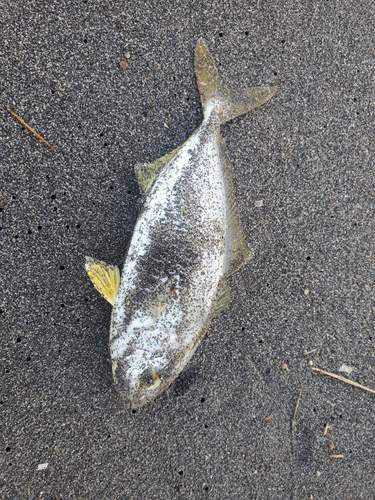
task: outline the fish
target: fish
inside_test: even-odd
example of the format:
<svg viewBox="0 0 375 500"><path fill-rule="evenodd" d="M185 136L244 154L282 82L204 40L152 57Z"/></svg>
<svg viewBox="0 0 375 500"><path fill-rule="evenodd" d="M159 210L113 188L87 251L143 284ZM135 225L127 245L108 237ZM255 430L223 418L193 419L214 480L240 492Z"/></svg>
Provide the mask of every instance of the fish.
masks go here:
<svg viewBox="0 0 375 500"><path fill-rule="evenodd" d="M276 87L256 87L245 90L228 90L220 81L217 68L204 40L200 38L196 44L194 56L195 73L203 112L203 122L180 147L153 162L135 166L135 174L144 197L144 203L131 238L121 276L118 267L92 257L86 257L86 270L94 286L112 305L109 345L114 383L126 408L138 408L152 401L172 383L188 363L208 329L212 319L228 306L231 297L227 281L228 276L239 270L249 259L250 253L238 216L231 176L231 168L224 140L220 133L220 125L268 102L276 92Z"/></svg>

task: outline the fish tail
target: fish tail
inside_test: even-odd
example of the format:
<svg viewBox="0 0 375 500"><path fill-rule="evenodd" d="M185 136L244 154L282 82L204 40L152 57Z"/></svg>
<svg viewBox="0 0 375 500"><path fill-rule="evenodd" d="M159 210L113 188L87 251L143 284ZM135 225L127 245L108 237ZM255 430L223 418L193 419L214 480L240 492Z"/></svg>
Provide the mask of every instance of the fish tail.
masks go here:
<svg viewBox="0 0 375 500"><path fill-rule="evenodd" d="M236 91L232 91L223 87L218 75L218 72L213 59L203 39L199 39L195 49L195 69L198 87L205 119L214 108L220 124L226 122L251 110L260 106L270 100L276 92L277 87L256 87L244 90Z"/></svg>

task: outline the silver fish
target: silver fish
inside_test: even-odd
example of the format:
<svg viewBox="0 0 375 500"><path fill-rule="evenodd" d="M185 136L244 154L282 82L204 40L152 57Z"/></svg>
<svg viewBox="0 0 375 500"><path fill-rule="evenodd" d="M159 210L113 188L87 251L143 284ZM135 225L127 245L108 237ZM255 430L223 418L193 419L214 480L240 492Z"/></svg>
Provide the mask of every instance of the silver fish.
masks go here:
<svg viewBox="0 0 375 500"><path fill-rule="evenodd" d="M217 69L204 41L200 38L195 49L195 70L203 111L204 120L197 130L177 149L154 162L136 167L136 174L139 184L146 196L144 205L135 227L121 277L118 268L86 256L86 269L94 285L103 296L113 304L110 333L110 348L114 382L126 406L135 408L146 404L167 388L187 364L207 330L212 318L227 306L231 297L224 278L240 268L249 258L249 248L245 241L236 210L229 163L224 141L220 134L220 125L265 103L274 95L276 88L260 87L234 92L223 87L219 79Z"/></svg>

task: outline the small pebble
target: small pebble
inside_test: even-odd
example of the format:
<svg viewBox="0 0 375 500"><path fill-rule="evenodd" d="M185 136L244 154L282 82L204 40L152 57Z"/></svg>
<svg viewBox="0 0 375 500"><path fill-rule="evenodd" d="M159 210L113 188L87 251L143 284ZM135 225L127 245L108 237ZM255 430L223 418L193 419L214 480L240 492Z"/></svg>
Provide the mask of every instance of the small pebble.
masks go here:
<svg viewBox="0 0 375 500"><path fill-rule="evenodd" d="M124 54L126 59L130 59L131 56L129 52L127 52Z"/></svg>
<svg viewBox="0 0 375 500"><path fill-rule="evenodd" d="M347 374L351 374L353 370L353 367L351 367L345 364L342 364L340 368L339 367L339 372L342 372Z"/></svg>
<svg viewBox="0 0 375 500"><path fill-rule="evenodd" d="M128 68L128 63L125 61L121 61L120 64L120 68L124 70Z"/></svg>

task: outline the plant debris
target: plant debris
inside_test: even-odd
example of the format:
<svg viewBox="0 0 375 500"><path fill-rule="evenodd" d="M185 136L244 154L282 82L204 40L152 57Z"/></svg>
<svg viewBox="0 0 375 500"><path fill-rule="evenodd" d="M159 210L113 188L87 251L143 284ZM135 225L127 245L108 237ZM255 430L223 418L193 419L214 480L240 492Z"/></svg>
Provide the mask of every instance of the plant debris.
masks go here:
<svg viewBox="0 0 375 500"><path fill-rule="evenodd" d="M48 142L30 126L20 117L13 111L9 108L8 107L8 112L13 116L26 128L36 136L34 137L36 137L48 147L52 149L53 149L53 146Z"/></svg>
<svg viewBox="0 0 375 500"><path fill-rule="evenodd" d="M299 392L298 398L297 399L294 413L292 423L292 430L295 430L296 424L296 416L298 409L301 397L302 392L302 388Z"/></svg>
<svg viewBox="0 0 375 500"><path fill-rule="evenodd" d="M329 372L326 371L316 367L311 367L312 370L319 372L326 375L330 376L339 380L346 383L362 389L372 393L375 394L375 390L372 389L362 385L349 379L347 379L339 375Z"/></svg>

